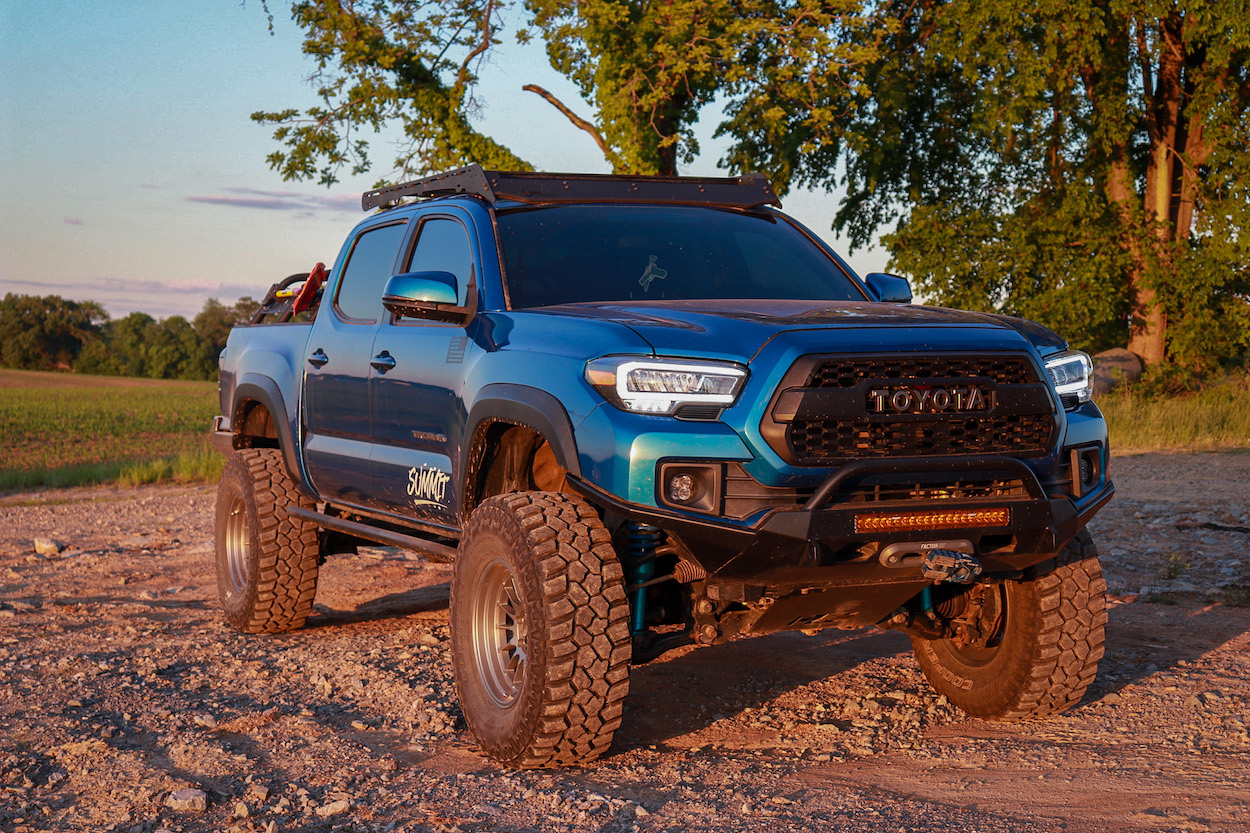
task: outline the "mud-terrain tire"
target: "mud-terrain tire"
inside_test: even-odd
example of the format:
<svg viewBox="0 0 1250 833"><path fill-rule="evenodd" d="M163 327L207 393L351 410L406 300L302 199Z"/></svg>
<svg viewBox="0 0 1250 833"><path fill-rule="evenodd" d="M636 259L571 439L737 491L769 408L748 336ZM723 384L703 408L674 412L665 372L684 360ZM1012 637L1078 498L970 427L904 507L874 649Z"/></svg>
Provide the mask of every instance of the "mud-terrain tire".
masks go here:
<svg viewBox="0 0 1250 833"><path fill-rule="evenodd" d="M319 569L319 532L314 525L289 517L285 510L288 505L311 506L288 474L279 449L245 449L234 452L227 462L218 489L215 520L216 561L219 595L225 617L232 626L245 633L280 633L300 628L311 613Z"/></svg>
<svg viewBox="0 0 1250 833"><path fill-rule="evenodd" d="M619 725L628 688L631 648L625 579L609 535L594 510L582 500L555 492L524 492L491 497L474 510L465 526L451 586L450 610L455 678L464 717L483 754L506 765L521 768L552 768L584 764L597 758L608 748Z"/></svg>
<svg viewBox="0 0 1250 833"><path fill-rule="evenodd" d="M921 669L934 689L971 716L992 720L1017 721L1054 715L1079 702L1096 674L1098 663L1104 652L1106 612L1105 584L1095 546L1088 533L1083 531L1055 558L1053 569L1039 576L1006 582L988 592L998 592L1002 608L997 644L982 648L959 648L951 639L927 640L913 636L912 644Z"/></svg>

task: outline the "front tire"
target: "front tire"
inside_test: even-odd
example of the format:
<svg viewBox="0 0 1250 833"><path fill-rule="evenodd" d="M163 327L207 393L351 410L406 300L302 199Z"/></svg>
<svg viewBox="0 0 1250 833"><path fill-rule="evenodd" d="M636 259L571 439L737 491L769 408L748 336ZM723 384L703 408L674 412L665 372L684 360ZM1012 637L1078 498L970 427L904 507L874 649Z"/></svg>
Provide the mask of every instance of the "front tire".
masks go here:
<svg viewBox="0 0 1250 833"><path fill-rule="evenodd" d="M496 496L480 504L465 526L451 588L452 645L456 683L466 723L484 754L504 764L522 768L546 768L585 764L606 751L620 722L628 684L631 649L624 576L607 531L592 508L579 499L553 492L527 492Z"/></svg>
<svg viewBox="0 0 1250 833"><path fill-rule="evenodd" d="M228 623L245 633L280 633L300 628L311 613L317 582L320 556L317 527L286 515L287 505L311 506L289 475L279 449L243 449L230 455L218 488L215 523L216 566L220 601Z"/></svg>
<svg viewBox="0 0 1250 833"><path fill-rule="evenodd" d="M1052 571L1032 578L987 587L986 600L997 623L996 632L987 647L961 647L951 639L929 640L913 636L912 643L919 665L933 688L971 716L992 720L1015 721L1048 716L1062 711L1079 702L1096 674L1098 663L1104 652L1106 613L1105 583L1094 544L1088 532L1083 531L1058 554Z"/></svg>

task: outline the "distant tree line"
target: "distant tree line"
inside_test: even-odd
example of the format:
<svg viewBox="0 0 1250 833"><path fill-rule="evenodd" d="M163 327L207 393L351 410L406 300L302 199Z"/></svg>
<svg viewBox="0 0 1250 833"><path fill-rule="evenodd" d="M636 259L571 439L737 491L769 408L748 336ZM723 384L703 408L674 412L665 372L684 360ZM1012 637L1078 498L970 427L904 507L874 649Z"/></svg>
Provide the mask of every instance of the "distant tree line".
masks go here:
<svg viewBox="0 0 1250 833"><path fill-rule="evenodd" d="M19 369L73 371L91 374L171 379L208 380L216 378L218 356L233 326L248 322L260 303L247 296L229 307L211 298L191 321L177 314L161 320L137 311L114 321L98 302L68 300L55 295L39 296L8 293L0 303L0 366Z"/></svg>

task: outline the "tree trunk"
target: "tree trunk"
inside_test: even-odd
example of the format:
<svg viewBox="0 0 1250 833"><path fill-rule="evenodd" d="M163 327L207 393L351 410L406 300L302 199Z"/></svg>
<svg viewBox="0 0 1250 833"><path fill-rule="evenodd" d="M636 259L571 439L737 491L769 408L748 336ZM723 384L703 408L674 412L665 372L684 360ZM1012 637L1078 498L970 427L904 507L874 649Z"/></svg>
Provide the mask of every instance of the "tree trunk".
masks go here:
<svg viewBox="0 0 1250 833"><path fill-rule="evenodd" d="M1147 164L1144 200L1144 218L1151 230L1154 251L1150 254L1138 248L1137 264L1131 285L1133 309L1131 313L1129 350L1139 355L1147 365L1161 363L1166 355L1167 313L1154 288L1144 285L1139 279L1149 265L1140 258L1151 255L1158 260L1153 271L1159 275L1168 275L1171 243L1175 238L1180 207L1175 197L1176 168L1183 148L1179 147L1181 113L1184 97L1185 45L1183 35L1183 20L1177 11L1161 21L1159 59L1153 91L1147 87L1146 121L1150 152Z"/></svg>
<svg viewBox="0 0 1250 833"><path fill-rule="evenodd" d="M1159 304L1155 291L1143 282L1147 267L1141 240L1136 233L1132 207L1136 197L1133 188L1124 148L1118 148L1113 156L1107 188L1110 201L1118 208L1132 265L1129 277L1129 287L1131 302L1128 349L1140 356L1147 365L1159 363L1164 357L1164 336L1167 324L1166 315Z"/></svg>

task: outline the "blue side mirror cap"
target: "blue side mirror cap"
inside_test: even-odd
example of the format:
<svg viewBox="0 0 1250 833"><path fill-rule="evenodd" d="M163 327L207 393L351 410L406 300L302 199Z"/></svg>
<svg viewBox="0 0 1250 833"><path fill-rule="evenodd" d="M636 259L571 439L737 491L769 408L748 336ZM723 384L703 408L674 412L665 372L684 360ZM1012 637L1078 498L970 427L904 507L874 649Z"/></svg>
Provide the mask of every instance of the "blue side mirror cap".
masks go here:
<svg viewBox="0 0 1250 833"><path fill-rule="evenodd" d="M383 294L383 304L386 309L400 315L413 315L413 305L444 304L453 306L457 304L458 296L457 278L450 273L439 271L427 271L400 274L392 277L386 283Z"/></svg>
<svg viewBox="0 0 1250 833"><path fill-rule="evenodd" d="M881 302L910 304L913 297L909 282L905 278L885 273L870 273L865 278L865 282L869 290Z"/></svg>

